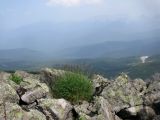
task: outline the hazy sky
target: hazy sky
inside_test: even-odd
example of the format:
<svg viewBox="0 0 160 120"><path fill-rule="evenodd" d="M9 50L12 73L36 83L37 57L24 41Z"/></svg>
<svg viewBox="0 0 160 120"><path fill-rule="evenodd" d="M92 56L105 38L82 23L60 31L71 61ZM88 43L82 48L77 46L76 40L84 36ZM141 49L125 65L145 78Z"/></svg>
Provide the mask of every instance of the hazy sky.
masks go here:
<svg viewBox="0 0 160 120"><path fill-rule="evenodd" d="M160 0L0 0L0 48L2 49L6 48L25 47L38 49L42 48L43 49L50 48L55 47L53 48L72 46L76 44L85 44L103 41L122 40L134 40L133 35L137 39L159 37L158 35L160 31Z"/></svg>

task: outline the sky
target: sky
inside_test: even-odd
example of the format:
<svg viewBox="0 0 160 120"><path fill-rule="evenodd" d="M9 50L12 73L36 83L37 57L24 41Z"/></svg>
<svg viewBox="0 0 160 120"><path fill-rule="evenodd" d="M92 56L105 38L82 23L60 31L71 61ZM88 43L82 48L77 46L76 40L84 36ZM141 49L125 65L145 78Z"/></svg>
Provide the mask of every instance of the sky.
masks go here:
<svg viewBox="0 0 160 120"><path fill-rule="evenodd" d="M160 0L0 0L0 49L11 48L31 48L40 49L44 50L49 49L55 50L64 47L69 47L78 45L82 45L96 43L105 41L120 40L149 39L151 39L155 37L159 37L160 27Z"/></svg>

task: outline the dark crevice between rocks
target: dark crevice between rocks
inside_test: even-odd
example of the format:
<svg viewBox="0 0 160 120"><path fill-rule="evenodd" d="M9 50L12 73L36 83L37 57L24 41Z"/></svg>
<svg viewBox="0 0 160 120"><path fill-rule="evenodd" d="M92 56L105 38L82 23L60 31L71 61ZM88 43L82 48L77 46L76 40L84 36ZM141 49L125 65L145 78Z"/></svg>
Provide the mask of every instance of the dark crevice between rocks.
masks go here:
<svg viewBox="0 0 160 120"><path fill-rule="evenodd" d="M96 88L95 92L93 96L100 96L101 92L102 94L103 88L101 87L96 87Z"/></svg>
<svg viewBox="0 0 160 120"><path fill-rule="evenodd" d="M129 115L131 114L124 109L123 109L116 113L117 116L124 120L139 120L138 116L136 115L137 116Z"/></svg>
<svg viewBox="0 0 160 120"><path fill-rule="evenodd" d="M110 84L108 83L109 84L104 84L99 87L96 87L95 90L95 94L94 92L93 96L100 96L105 87L106 87Z"/></svg>
<svg viewBox="0 0 160 120"><path fill-rule="evenodd" d="M21 97L18 104L21 106L24 105L29 105L27 103L21 100Z"/></svg>
<svg viewBox="0 0 160 120"><path fill-rule="evenodd" d="M88 108L86 109L91 112L88 114L88 116L93 117L97 115L98 115L98 111L96 110L97 111L92 111ZM93 105L94 105L93 101L92 104Z"/></svg>
<svg viewBox="0 0 160 120"><path fill-rule="evenodd" d="M144 88L142 88L138 91L141 93L144 91Z"/></svg>
<svg viewBox="0 0 160 120"><path fill-rule="evenodd" d="M28 104L20 99L18 104L20 105L22 109L29 112L31 108L36 108L36 107L38 104L37 100L34 102L30 104Z"/></svg>
<svg viewBox="0 0 160 120"><path fill-rule="evenodd" d="M6 109L6 104L3 100L3 104L4 114L3 112L4 116L4 120L7 120L7 116Z"/></svg>
<svg viewBox="0 0 160 120"><path fill-rule="evenodd" d="M54 120L59 120L55 114L54 112L51 111L53 110L47 109L47 112L48 110Z"/></svg>
<svg viewBox="0 0 160 120"><path fill-rule="evenodd" d="M36 109L40 112L44 114L46 118L46 120L50 120L52 118L54 120L59 120L55 114L56 113L54 113L49 109L45 110L40 106L36 106ZM49 114L48 116L47 112L48 110ZM46 112L45 113L45 111L46 111Z"/></svg>
<svg viewBox="0 0 160 120"><path fill-rule="evenodd" d="M143 110L142 108L139 112L138 111L136 115L131 115L130 112L129 112L124 109L121 110L117 113L116 114L117 116L124 120L154 120L152 119L156 116L152 114L148 114L147 108L146 110L145 107L147 106L143 106ZM157 112L160 112L160 103L158 107L157 106L156 104L157 110Z"/></svg>
<svg viewBox="0 0 160 120"><path fill-rule="evenodd" d="M26 91L27 93L27 90L22 87L19 87L16 91L20 99L18 104L21 106L24 105L29 105L23 101L22 102L21 96L25 94Z"/></svg>
<svg viewBox="0 0 160 120"><path fill-rule="evenodd" d="M21 107L23 110L28 111L30 110L26 108L28 107L23 107L28 105L30 104L28 104L21 99L21 96L25 94L26 91L27 93L27 90L22 87L19 87L16 91L19 97L20 98L18 103Z"/></svg>
<svg viewBox="0 0 160 120"><path fill-rule="evenodd" d="M19 87L16 91L20 98L21 98L21 96L25 94L26 91L27 93L27 89L23 88L24 87Z"/></svg>
<svg viewBox="0 0 160 120"><path fill-rule="evenodd" d="M76 120L80 119L79 118L79 116L78 113L74 110L76 109L72 109L71 111L73 115L73 119Z"/></svg>
<svg viewBox="0 0 160 120"><path fill-rule="evenodd" d="M155 102L155 104L154 102L152 106L155 111L157 115L160 115L160 102Z"/></svg>
<svg viewBox="0 0 160 120"><path fill-rule="evenodd" d="M146 89L150 88L148 87L154 82L152 81L153 82L150 81L148 82L146 82Z"/></svg>
<svg viewBox="0 0 160 120"><path fill-rule="evenodd" d="M36 109L40 112L44 114L46 118L46 120L49 120L50 119L49 116L46 115L46 114L41 106L36 106Z"/></svg>
<svg viewBox="0 0 160 120"><path fill-rule="evenodd" d="M139 120L152 120L154 116L155 115L148 114L148 110L146 109L145 108L145 107L137 113L138 119Z"/></svg>

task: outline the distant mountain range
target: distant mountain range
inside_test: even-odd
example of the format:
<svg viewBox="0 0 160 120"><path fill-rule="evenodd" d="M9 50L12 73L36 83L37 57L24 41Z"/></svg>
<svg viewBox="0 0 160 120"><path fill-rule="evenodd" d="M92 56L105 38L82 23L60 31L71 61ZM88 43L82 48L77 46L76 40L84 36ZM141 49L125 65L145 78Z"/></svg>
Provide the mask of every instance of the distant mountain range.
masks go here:
<svg viewBox="0 0 160 120"><path fill-rule="evenodd" d="M136 56L140 56L149 55L147 56L153 55L160 54L160 48L159 50L160 42L160 41L157 37L157 40L145 40L127 41L114 41L98 43L99 44L88 45L80 47L76 47L65 49L59 52L58 56L56 57L73 58L97 58L101 57L116 58L125 57Z"/></svg>
<svg viewBox="0 0 160 120"><path fill-rule="evenodd" d="M44 54L43 52L27 49L22 48L18 49L2 50L0 50L0 71L2 70L13 71L18 69L19 70L38 71L42 68L47 67L66 68L65 65L72 66L73 66L73 69L77 65L88 72L94 73L101 74L108 77L113 77L118 74L122 72L128 73L132 78L139 77L143 78L147 78L157 72L160 72L159 68L160 68L160 52L159 47L160 43L159 41L145 42L145 43L141 41L133 41L131 42L105 42L100 44L87 46L82 47L78 48L67 49L63 54L63 58L57 57L54 55L54 59L51 55ZM148 55L149 57L146 62L147 63L142 63L141 59L139 58L144 55ZM126 56L138 56L136 57L124 57ZM57 54L61 54L62 56L62 52L58 52ZM82 50L80 51L75 51L77 50ZM66 54L70 54L70 56L68 55Z"/></svg>
<svg viewBox="0 0 160 120"><path fill-rule="evenodd" d="M26 60L33 61L49 60L58 59L66 59L89 58L119 58L123 57L140 56L145 56L145 55L149 56L153 55L160 54L160 50L159 48L160 44L160 40L146 40L140 41L136 40L138 41L117 41L103 42L95 44L78 47L74 47L66 49L60 48L64 50L58 51L54 51L50 53L46 53L42 51L38 51L29 49L22 48L12 49L0 50L0 59L15 60L13 61L23 60L28 61Z"/></svg>

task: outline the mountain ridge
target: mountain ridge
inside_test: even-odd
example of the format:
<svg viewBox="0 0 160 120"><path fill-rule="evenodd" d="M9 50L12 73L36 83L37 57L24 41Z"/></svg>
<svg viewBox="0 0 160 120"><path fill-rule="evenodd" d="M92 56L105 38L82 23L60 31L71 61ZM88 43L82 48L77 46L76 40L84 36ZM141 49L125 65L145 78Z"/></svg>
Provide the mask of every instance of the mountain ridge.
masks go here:
<svg viewBox="0 0 160 120"><path fill-rule="evenodd" d="M149 41L151 40L136 40L134 41L108 41L91 45L84 46L80 47L75 47L62 50L64 51L59 52L61 55L61 57L65 57L65 56L69 58L91 58L106 57L114 57L112 58L124 57L137 56L150 55L148 56L153 55L160 54L159 46L160 42L159 40Z"/></svg>

